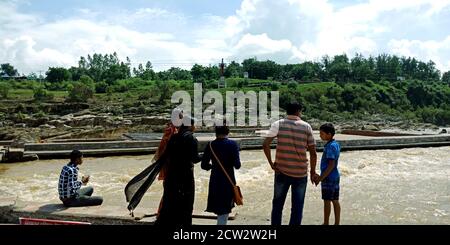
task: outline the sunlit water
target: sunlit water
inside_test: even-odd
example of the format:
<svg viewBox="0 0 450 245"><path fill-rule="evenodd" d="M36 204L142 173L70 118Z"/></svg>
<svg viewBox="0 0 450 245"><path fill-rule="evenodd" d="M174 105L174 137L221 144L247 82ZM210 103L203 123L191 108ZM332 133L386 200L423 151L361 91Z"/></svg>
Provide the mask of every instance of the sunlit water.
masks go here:
<svg viewBox="0 0 450 245"><path fill-rule="evenodd" d="M450 147L422 148L396 150L341 152L340 166L341 176L341 188L342 224L450 224ZM0 165L0 195L15 196L22 202L58 203L57 184L60 170L67 161L61 160L49 160L16 164ZM270 224L271 201L273 193L273 173L261 150L240 152L243 168L235 172L244 197L245 205L234 209L238 214L235 224ZM123 206L126 211L126 204L123 190L128 181L147 166L152 156L140 156L97 158L86 158L79 172L91 175L91 184L95 189L95 193L104 196L104 205ZM314 187L309 183L306 196L304 215L304 224L320 224L322 220L323 206L319 187ZM209 173L200 169L200 165L196 165L195 170L196 188L195 209L200 212L205 209L207 200ZM160 181L155 181L138 208L141 212L154 213L157 207L162 194L162 185ZM288 195L284 211L283 224L288 222L290 210L290 195Z"/></svg>

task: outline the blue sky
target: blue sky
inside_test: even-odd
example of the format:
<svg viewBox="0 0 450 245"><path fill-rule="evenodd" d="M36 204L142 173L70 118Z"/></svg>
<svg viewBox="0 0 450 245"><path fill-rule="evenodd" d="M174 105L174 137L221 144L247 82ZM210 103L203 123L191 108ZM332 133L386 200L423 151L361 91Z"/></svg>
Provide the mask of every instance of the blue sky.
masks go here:
<svg viewBox="0 0 450 245"><path fill-rule="evenodd" d="M0 63L10 62L24 74L46 69L50 66L60 66L69 67L76 64L80 56L96 52L101 53L117 52L121 58L130 57L134 65L151 60L156 70L161 70L176 66L189 69L193 63L216 64L223 58L227 61L235 60L240 62L244 59L256 56L259 60L270 59L280 63L295 63L307 60L317 60L324 55L333 55L345 53L351 56L358 52L366 56L387 53L403 56L413 56L425 61L433 60L442 71L450 71L450 0L232 0L221 1L201 0L132 0L126 1L112 0L108 1L96 0L0 0Z"/></svg>
<svg viewBox="0 0 450 245"><path fill-rule="evenodd" d="M223 16L232 15L239 7L242 1L238 0L215 1L207 0L163 0L131 0L127 1L119 0L61 0L57 1L51 0L31 0L29 1L21 1L24 3L19 6L19 10L26 12L30 14L36 13L40 13L51 19L61 17L61 14L76 14L78 9L90 9L95 11L114 12L125 9L130 10L136 10L142 8L154 8L167 9L176 12L183 12L184 14L193 16L205 14L209 14Z"/></svg>

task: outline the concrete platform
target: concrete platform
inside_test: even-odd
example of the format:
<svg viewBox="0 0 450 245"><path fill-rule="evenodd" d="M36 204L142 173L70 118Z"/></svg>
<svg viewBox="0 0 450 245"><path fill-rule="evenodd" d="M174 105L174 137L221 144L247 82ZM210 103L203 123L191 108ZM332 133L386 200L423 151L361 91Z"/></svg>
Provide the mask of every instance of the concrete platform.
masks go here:
<svg viewBox="0 0 450 245"><path fill-rule="evenodd" d="M6 148L2 146L0 146L0 163L2 162L5 157L6 152Z"/></svg>
<svg viewBox="0 0 450 245"><path fill-rule="evenodd" d="M25 144L25 154L37 154L41 159L62 158L66 158L73 149L78 149L84 152L88 156L106 156L129 155L143 155L155 153L160 142L159 140L151 140L149 141L116 141L94 142L69 142L53 143ZM437 147L450 145L450 134L418 136L409 136L379 137L338 134L335 137L341 145L341 151L363 150L396 149L418 147ZM252 136L244 137L231 138L239 143L241 150L261 149L264 141L264 137ZM198 149L201 153L210 141L216 137L206 136L197 136L199 142ZM316 131L314 136L317 143L317 150L322 152L324 144ZM272 142L272 147L276 147L276 139Z"/></svg>
<svg viewBox="0 0 450 245"><path fill-rule="evenodd" d="M68 221L85 222L91 223L93 225L153 225L156 219L156 213L146 214L139 212L134 212L135 217L131 217L126 207L118 206L104 206L106 205L91 207L67 208L61 204L57 203L50 204L34 203L27 203L26 205L16 204L14 198L2 198L0 201L0 223L15 224L19 224L19 218L30 218L56 220ZM193 225L216 225L216 215L200 211L194 211L193 218ZM235 220L237 215L236 213L231 213L229 219L230 221Z"/></svg>

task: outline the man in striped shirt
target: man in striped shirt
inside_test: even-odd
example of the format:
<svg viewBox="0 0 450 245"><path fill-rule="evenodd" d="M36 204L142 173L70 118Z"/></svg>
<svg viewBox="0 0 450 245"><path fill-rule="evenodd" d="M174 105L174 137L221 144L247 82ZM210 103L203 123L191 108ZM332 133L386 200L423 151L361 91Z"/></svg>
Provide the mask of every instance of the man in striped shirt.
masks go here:
<svg viewBox="0 0 450 245"><path fill-rule="evenodd" d="M311 160L311 182L317 178L315 170L317 159L316 149L311 126L306 122L300 119L302 107L299 103L292 103L287 105L287 118L278 121L272 124L263 145L264 152L272 168L275 172L274 189L274 195L272 203L271 225L281 225L283 208L287 194L290 187L292 194L292 205L289 225L301 225L307 181L308 160L306 151L309 151ZM274 163L272 160L270 146L273 139L277 137L276 157Z"/></svg>
<svg viewBox="0 0 450 245"><path fill-rule="evenodd" d="M89 176L83 176L81 180L82 181L78 181L78 166L83 163L83 155L79 150L75 150L71 152L70 157L71 161L66 165L62 169L59 180L58 186L58 190L60 199L66 207L71 207L94 206L101 205L103 201L102 197L98 197L92 196L93 192L93 187L89 187L81 188L82 185L86 185L89 180Z"/></svg>

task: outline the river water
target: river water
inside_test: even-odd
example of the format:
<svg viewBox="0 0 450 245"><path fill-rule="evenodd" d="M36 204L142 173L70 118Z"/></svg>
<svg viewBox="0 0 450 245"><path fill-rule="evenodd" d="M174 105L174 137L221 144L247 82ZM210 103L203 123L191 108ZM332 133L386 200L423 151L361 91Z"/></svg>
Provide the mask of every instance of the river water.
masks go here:
<svg viewBox="0 0 450 245"><path fill-rule="evenodd" d="M450 147L439 147L437 148L416 148L410 149L342 152L339 166L341 173L341 203L342 209L341 224L450 224ZM65 160L45 160L41 161L16 164L0 165L0 196L15 196L22 202L58 203L57 184L60 170L66 162ZM233 224L270 224L271 201L273 193L273 172L266 161L262 150L241 151L242 168L236 171L237 180L244 195L245 205L234 209L239 214ZM81 174L91 175L91 184L95 189L95 193L104 196L104 205L122 206L127 210L123 190L128 181L147 166L153 155L143 156L110 157L104 158L86 158L80 169ZM319 187L314 187L309 183L306 196L304 214L304 224L322 224L323 206ZM195 209L198 213L205 210L208 190L209 172L201 170L199 165L195 165L196 190ZM137 211L148 213L154 213L158 205L162 192L162 183L156 180L143 199ZM288 224L290 209L290 195L288 195L284 211L283 223Z"/></svg>

